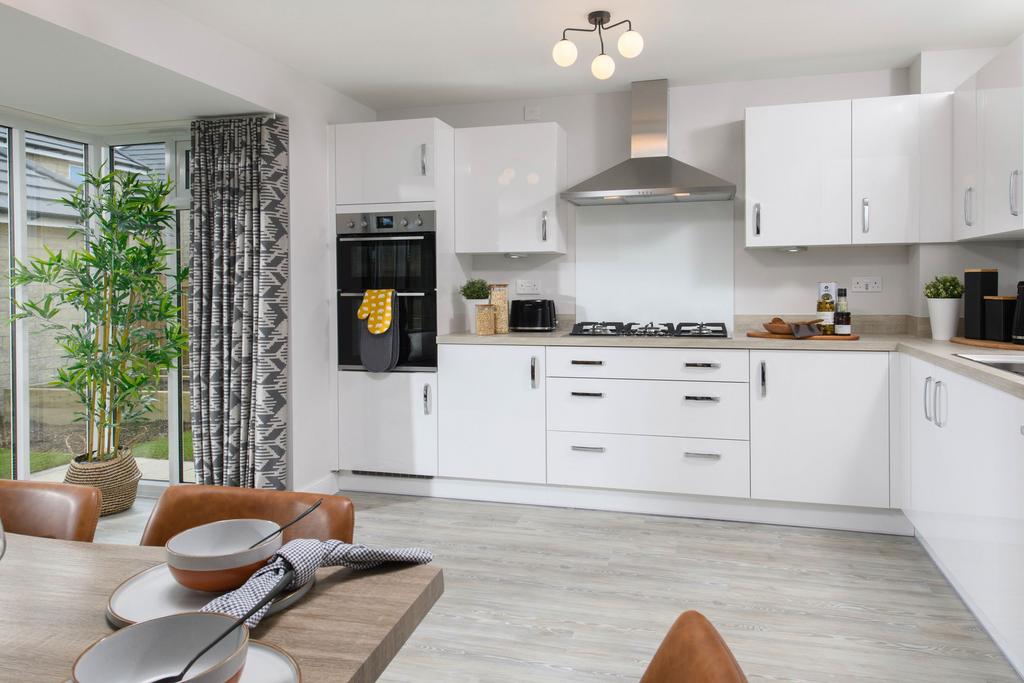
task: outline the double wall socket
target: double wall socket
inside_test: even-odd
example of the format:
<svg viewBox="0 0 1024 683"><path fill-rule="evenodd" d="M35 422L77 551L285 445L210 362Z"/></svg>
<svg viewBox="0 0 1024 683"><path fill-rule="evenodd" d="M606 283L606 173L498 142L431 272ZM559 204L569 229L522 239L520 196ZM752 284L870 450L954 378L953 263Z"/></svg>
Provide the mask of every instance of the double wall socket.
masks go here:
<svg viewBox="0 0 1024 683"><path fill-rule="evenodd" d="M856 292L862 292L875 293L883 291L882 278L879 276L860 276L852 278L851 285L851 291Z"/></svg>
<svg viewBox="0 0 1024 683"><path fill-rule="evenodd" d="M540 284L538 280L522 279L517 279L515 285L515 294L540 294Z"/></svg>

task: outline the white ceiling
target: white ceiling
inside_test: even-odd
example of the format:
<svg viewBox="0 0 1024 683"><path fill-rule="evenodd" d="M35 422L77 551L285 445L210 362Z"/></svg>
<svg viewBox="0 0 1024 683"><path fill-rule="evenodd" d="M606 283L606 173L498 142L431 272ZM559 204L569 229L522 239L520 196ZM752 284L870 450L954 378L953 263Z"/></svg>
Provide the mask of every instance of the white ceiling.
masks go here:
<svg viewBox="0 0 1024 683"><path fill-rule="evenodd" d="M574 0L279 0L161 0L168 5L378 110L395 107L622 90L633 80L666 77L678 84L843 72L906 66L920 50L1002 46L1024 31L1024 3L1020 0L661 0L602 2ZM619 67L610 81L599 82L590 75L589 62L598 52L596 35L575 34L581 57L567 70L554 65L549 52L565 26L585 27L588 10L609 9L613 21L629 17L645 38L646 50L635 60L624 60L614 49L615 31L609 51Z"/></svg>
<svg viewBox="0 0 1024 683"><path fill-rule="evenodd" d="M258 110L253 104L7 6L0 4L0 106L44 116L99 133L104 129L133 124L187 120L197 116L249 112Z"/></svg>

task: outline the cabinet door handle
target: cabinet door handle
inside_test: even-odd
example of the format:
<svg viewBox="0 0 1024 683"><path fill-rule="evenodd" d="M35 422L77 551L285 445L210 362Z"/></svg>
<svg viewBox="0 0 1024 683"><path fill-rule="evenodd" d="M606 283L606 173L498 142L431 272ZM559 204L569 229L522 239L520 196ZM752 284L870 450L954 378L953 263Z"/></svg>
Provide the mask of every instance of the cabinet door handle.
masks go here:
<svg viewBox="0 0 1024 683"><path fill-rule="evenodd" d="M946 426L948 420L940 419L940 410L942 407L940 400L940 393L946 396L947 392L946 385L943 381L936 381L934 390L933 421L935 425L941 428ZM945 403L948 409L948 398Z"/></svg>
<svg viewBox="0 0 1024 683"><path fill-rule="evenodd" d="M761 205L759 202L754 204L753 210L754 220L754 232L755 236L761 236Z"/></svg>
<svg viewBox="0 0 1024 683"><path fill-rule="evenodd" d="M685 368L695 368L716 369L721 367L721 364L716 362L686 362L684 365Z"/></svg>
<svg viewBox="0 0 1024 683"><path fill-rule="evenodd" d="M530 378L531 388L538 388L537 357L533 356L535 357L531 357L530 368Z"/></svg>
<svg viewBox="0 0 1024 683"><path fill-rule="evenodd" d="M1017 206L1016 189L1017 183L1016 181L1020 174L1020 170L1013 170L1009 176L1008 197L1010 212L1013 216L1019 216L1019 209Z"/></svg>
<svg viewBox="0 0 1024 683"><path fill-rule="evenodd" d="M971 215L971 200L973 195L974 189L973 187L967 187L964 193L963 206L964 223L968 227L973 227L973 219Z"/></svg>
<svg viewBox="0 0 1024 683"><path fill-rule="evenodd" d="M869 199L865 197L862 200L862 232L867 234L870 230L870 208Z"/></svg>
<svg viewBox="0 0 1024 683"><path fill-rule="evenodd" d="M427 163L426 159L427 153L427 144L423 142L420 146L420 175L425 177L427 174Z"/></svg>
<svg viewBox="0 0 1024 683"><path fill-rule="evenodd" d="M760 361L760 377L761 397L764 398L767 396L766 369L766 361Z"/></svg>
<svg viewBox="0 0 1024 683"><path fill-rule="evenodd" d="M687 458L702 459L710 459L717 460L721 459L722 455L718 453L700 452L696 452L686 451L683 456Z"/></svg>
<svg viewBox="0 0 1024 683"><path fill-rule="evenodd" d="M575 397L600 398L604 397L604 392L590 392L572 391L571 395Z"/></svg>
<svg viewBox="0 0 1024 683"><path fill-rule="evenodd" d="M425 384L423 388L423 407L424 415L430 415L431 413L430 397L431 393L429 384Z"/></svg>
<svg viewBox="0 0 1024 683"><path fill-rule="evenodd" d="M547 241L548 237L548 211L542 211L541 224L541 235L542 241Z"/></svg>
<svg viewBox="0 0 1024 683"><path fill-rule="evenodd" d="M721 398L717 396L685 395L685 401L702 402L720 402Z"/></svg>
<svg viewBox="0 0 1024 683"><path fill-rule="evenodd" d="M606 451L604 447L572 445L571 448L572 451L582 452L597 453L602 453Z"/></svg>
<svg viewBox="0 0 1024 683"><path fill-rule="evenodd" d="M571 365L594 366L603 366L605 361L598 360L571 360Z"/></svg>
<svg viewBox="0 0 1024 683"><path fill-rule="evenodd" d="M933 377L929 376L925 379L924 388L924 414L927 421L933 421L933 415L929 413L931 387L933 383Z"/></svg>

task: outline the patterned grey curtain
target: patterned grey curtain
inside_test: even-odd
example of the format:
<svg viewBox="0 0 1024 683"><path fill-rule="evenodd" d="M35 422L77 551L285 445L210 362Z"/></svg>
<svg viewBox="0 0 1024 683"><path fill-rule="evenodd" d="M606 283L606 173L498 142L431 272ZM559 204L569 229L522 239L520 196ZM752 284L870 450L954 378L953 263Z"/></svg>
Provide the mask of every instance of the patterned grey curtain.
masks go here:
<svg viewBox="0 0 1024 683"><path fill-rule="evenodd" d="M190 395L196 483L261 488L285 488L287 475L288 235L288 121L261 117L239 118L193 121L192 130L189 317L190 333Z"/></svg>

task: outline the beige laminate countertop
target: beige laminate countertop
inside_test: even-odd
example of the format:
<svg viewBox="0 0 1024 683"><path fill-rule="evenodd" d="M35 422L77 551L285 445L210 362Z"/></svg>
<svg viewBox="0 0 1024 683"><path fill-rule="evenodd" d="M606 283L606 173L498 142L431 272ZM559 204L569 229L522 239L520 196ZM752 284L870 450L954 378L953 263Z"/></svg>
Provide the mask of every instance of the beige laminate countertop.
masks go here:
<svg viewBox="0 0 1024 683"><path fill-rule="evenodd" d="M955 354L1009 355L1024 355L1024 346L1020 353L975 347L904 335L894 336L862 336L858 341L813 341L762 339L743 336L726 339L683 338L603 337L571 337L565 329L547 333L513 333L502 335L479 336L465 333L442 335L436 340L440 344L600 347L645 348L695 348L718 349L850 351L901 352L981 382L1020 398L1024 398L1024 377L961 358Z"/></svg>

